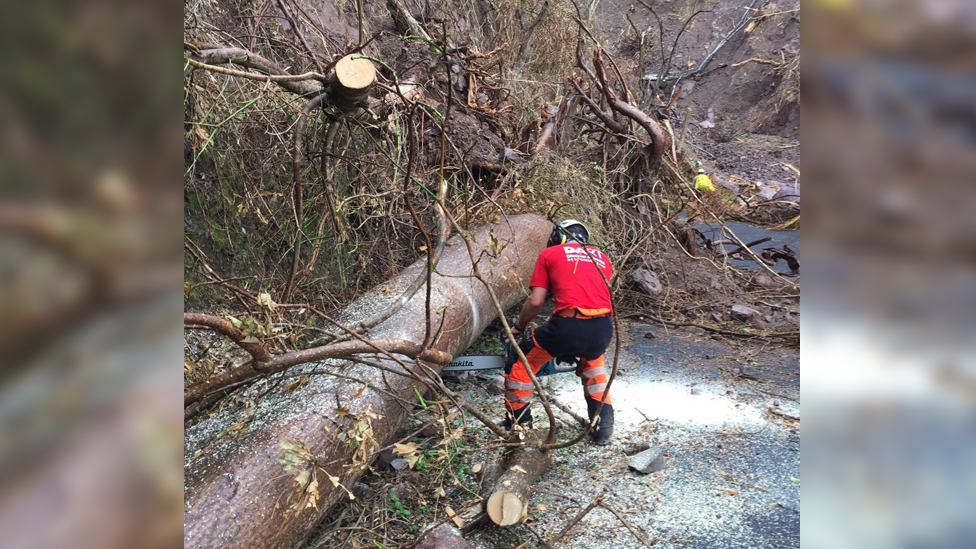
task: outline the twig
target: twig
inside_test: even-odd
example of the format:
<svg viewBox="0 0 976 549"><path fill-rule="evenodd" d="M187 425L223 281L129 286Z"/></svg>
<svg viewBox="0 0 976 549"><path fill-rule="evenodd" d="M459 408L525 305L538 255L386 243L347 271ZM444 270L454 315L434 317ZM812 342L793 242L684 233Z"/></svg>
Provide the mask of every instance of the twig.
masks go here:
<svg viewBox="0 0 976 549"><path fill-rule="evenodd" d="M296 228L293 244L293 259L291 269L282 294L281 301L288 301L292 290L300 259L301 238L303 234L303 216L302 169L302 147L303 133L308 120L309 113L320 104L327 95L323 92L308 102L304 108L296 124L294 133L293 164L293 199Z"/></svg>
<svg viewBox="0 0 976 549"><path fill-rule="evenodd" d="M353 354L378 352L389 357L403 365L402 361L393 357L392 353L418 358L426 361L445 364L451 360L451 356L443 352L433 349L421 350L419 345L409 341L396 339L368 340L362 339L358 341L344 341L318 347L276 355L265 362L251 361L237 368L219 374L189 387L184 392L184 407L192 404L213 390L266 374L281 371L295 365L322 360L328 358L342 358ZM196 313L185 313L185 317ZM210 315L200 315L206 317Z"/></svg>
<svg viewBox="0 0 976 549"><path fill-rule="evenodd" d="M236 70L224 67L207 64L190 58L186 58L187 62L196 67L204 69L209 71L266 82L289 82L315 79L316 80L324 80L324 75L318 72L312 71L296 75L278 74L262 74Z"/></svg>
<svg viewBox="0 0 976 549"><path fill-rule="evenodd" d="M598 505L602 508L611 512L632 534L641 544L650 549L653 549L651 545L629 525L619 513L611 506L610 506L601 502Z"/></svg>
<svg viewBox="0 0 976 549"><path fill-rule="evenodd" d="M730 64L732 68L737 68L750 62L754 62L772 65L777 67L782 65L782 63L774 60L770 60L754 57L753 57L737 63Z"/></svg>
<svg viewBox="0 0 976 549"><path fill-rule="evenodd" d="M602 501L605 495L605 489L586 507L579 512L565 527L546 544L549 548L558 543L562 538L566 536L573 527L587 514L594 508L602 503Z"/></svg>

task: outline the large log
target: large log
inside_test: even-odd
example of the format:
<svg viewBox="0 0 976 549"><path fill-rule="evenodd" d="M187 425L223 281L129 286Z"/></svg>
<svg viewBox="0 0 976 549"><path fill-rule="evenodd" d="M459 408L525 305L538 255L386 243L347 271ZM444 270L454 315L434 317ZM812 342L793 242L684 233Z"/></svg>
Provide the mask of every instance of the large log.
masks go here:
<svg viewBox="0 0 976 549"><path fill-rule="evenodd" d="M239 406L227 406L186 430L184 448L184 548L233 547L264 548L291 547L305 539L332 506L348 495L342 487L350 487L361 475L373 450L391 442L409 410L399 399L415 401L415 381L342 359L331 359L323 363L295 366L287 372L293 374L329 368L370 384L324 375L311 375L303 385L285 382L273 390L260 383L241 396ZM431 298L433 331L437 336L432 347L453 356L467 348L497 315L485 286L470 276L472 269L464 242L457 236L450 241L433 276ZM552 225L540 216L523 214L476 231L474 246L480 269L506 308L522 300L537 256L543 247ZM420 261L349 305L338 319L350 325L385 308L426 268ZM422 342L425 334L425 291L423 287L399 312L370 331L369 339L394 339ZM318 465L306 477L282 470L283 443L291 456L312 455ZM296 476L305 482L304 505L294 508ZM394 361L380 357L374 361L396 369ZM300 445L307 445L307 455Z"/></svg>

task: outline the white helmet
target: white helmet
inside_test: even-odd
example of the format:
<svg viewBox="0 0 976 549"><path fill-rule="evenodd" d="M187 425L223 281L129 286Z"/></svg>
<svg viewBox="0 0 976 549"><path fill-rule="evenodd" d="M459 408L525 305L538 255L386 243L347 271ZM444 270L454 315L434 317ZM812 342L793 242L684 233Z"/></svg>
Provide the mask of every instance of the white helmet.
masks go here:
<svg viewBox="0 0 976 549"><path fill-rule="evenodd" d="M586 244L589 237L589 232L583 223L573 219L568 219L559 223L553 230L546 247L564 244L568 241L577 241L582 244Z"/></svg>

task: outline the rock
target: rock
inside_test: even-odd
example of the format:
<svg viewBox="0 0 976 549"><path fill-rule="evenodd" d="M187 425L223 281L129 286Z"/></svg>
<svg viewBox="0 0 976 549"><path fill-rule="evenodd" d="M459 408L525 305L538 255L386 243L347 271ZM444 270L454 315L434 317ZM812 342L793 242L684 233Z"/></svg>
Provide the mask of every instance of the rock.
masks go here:
<svg viewBox="0 0 976 549"><path fill-rule="evenodd" d="M760 313L754 309L743 305L733 304L731 307L731 316L736 319L742 321L749 321L758 317Z"/></svg>
<svg viewBox="0 0 976 549"><path fill-rule="evenodd" d="M663 291L663 287L657 276L653 271L643 268L639 268L632 273L630 278L642 291L650 295L660 295Z"/></svg>
<svg viewBox="0 0 976 549"><path fill-rule="evenodd" d="M425 478L422 472L416 471L405 471L400 473L399 478L406 482L416 485L421 485L426 486L425 482Z"/></svg>
<svg viewBox="0 0 976 549"><path fill-rule="evenodd" d="M498 375L493 378L491 382L487 387L487 392L491 394L498 395L503 395L505 392L505 381L504 376Z"/></svg>
<svg viewBox="0 0 976 549"><path fill-rule="evenodd" d="M370 486L362 482L355 482L350 490L357 498L361 499L368 493L373 489Z"/></svg>
<svg viewBox="0 0 976 549"><path fill-rule="evenodd" d="M399 471L405 469L408 465L405 459L401 458L398 458L391 461L390 465L394 470Z"/></svg>
<svg viewBox="0 0 976 549"><path fill-rule="evenodd" d="M520 154L517 150L505 147L501 156L501 163L507 162L518 163L524 162Z"/></svg>
<svg viewBox="0 0 976 549"><path fill-rule="evenodd" d="M651 446L649 442L644 441L640 442L634 443L626 447L624 450L625 455L631 456L644 451L648 450Z"/></svg>
<svg viewBox="0 0 976 549"><path fill-rule="evenodd" d="M397 458L392 449L380 451L374 463L374 467L379 470L389 470L392 468L391 463Z"/></svg>
<svg viewBox="0 0 976 549"><path fill-rule="evenodd" d="M696 387L692 387L690 391L690 394L693 395L699 395L702 393L701 392L700 388Z"/></svg>
<svg viewBox="0 0 976 549"><path fill-rule="evenodd" d="M400 483L391 488L389 492L396 496L396 498L402 501L406 499L411 493L411 491L408 485L404 483Z"/></svg>
<svg viewBox="0 0 976 549"><path fill-rule="evenodd" d="M713 179L718 185L733 193L737 195L739 192L739 186L732 182L728 179L723 176L717 175Z"/></svg>
<svg viewBox="0 0 976 549"><path fill-rule="evenodd" d="M778 282L768 275L763 273L762 273L755 276L751 281L751 285L759 288L772 289L782 288L783 284Z"/></svg>
<svg viewBox="0 0 976 549"><path fill-rule="evenodd" d="M425 533L414 547L417 549L472 549L472 546L463 538L459 529L452 522L446 522Z"/></svg>
<svg viewBox="0 0 976 549"><path fill-rule="evenodd" d="M471 373L468 371L465 371L458 373L456 377L459 382L466 382L471 377Z"/></svg>
<svg viewBox="0 0 976 549"><path fill-rule="evenodd" d="M767 186L763 186L759 191L756 196L765 201L771 201L778 191L778 189L773 187Z"/></svg>
<svg viewBox="0 0 976 549"><path fill-rule="evenodd" d="M711 315L711 319L717 323L719 323L723 322L723 319L721 314L717 312L713 312Z"/></svg>
<svg viewBox="0 0 976 549"><path fill-rule="evenodd" d="M786 185L779 189L773 197L776 200L780 200L798 203L800 202L800 192L792 186Z"/></svg>
<svg viewBox="0 0 976 549"><path fill-rule="evenodd" d="M662 450L655 448L650 448L629 458L628 463L629 467L634 470L643 474L647 474L663 470L666 463Z"/></svg>

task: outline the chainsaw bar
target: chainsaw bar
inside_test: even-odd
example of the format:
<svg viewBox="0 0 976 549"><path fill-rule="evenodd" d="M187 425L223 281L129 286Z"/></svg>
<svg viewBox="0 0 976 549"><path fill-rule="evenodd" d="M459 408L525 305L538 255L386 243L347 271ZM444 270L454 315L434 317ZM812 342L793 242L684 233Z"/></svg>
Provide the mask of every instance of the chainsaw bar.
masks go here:
<svg viewBox="0 0 976 549"><path fill-rule="evenodd" d="M442 370L448 373L457 372L502 369L506 366L504 357L500 355L471 355L457 357ZM570 357L558 357L545 363L536 374L539 377L560 373L575 372L578 366L578 359Z"/></svg>
<svg viewBox="0 0 976 549"><path fill-rule="evenodd" d="M461 356L456 358L443 369L444 372L456 372L499 369L503 369L505 365L504 357L500 355L471 355L469 356Z"/></svg>

